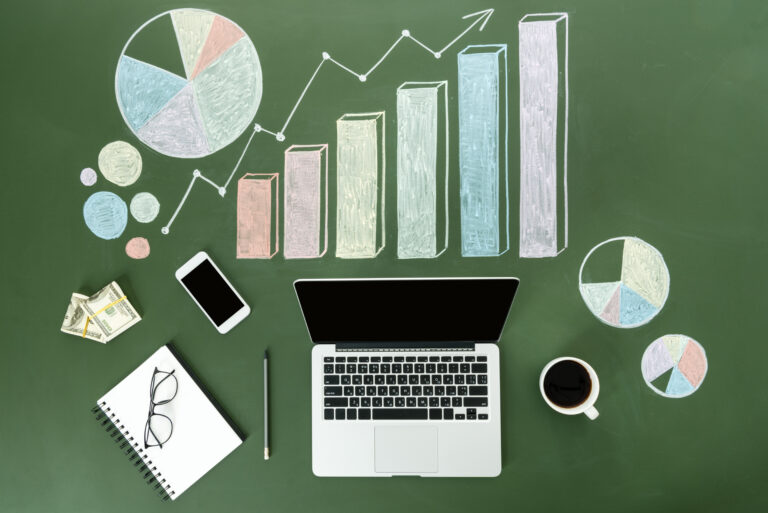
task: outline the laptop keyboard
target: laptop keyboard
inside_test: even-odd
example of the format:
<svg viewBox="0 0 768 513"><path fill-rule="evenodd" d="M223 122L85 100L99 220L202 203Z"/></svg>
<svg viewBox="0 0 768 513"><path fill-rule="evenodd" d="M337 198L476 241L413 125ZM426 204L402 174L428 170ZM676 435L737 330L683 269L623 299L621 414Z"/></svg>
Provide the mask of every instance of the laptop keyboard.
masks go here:
<svg viewBox="0 0 768 513"><path fill-rule="evenodd" d="M487 355L459 354L383 356L370 356L369 352L356 355L324 357L323 369L324 389L324 420L488 420L488 374Z"/></svg>

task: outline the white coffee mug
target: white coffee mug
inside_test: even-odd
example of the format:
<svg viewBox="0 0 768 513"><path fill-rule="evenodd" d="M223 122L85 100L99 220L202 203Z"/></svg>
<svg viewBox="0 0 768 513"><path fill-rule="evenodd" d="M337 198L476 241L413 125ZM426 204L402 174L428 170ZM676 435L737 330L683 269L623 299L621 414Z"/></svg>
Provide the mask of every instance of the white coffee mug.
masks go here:
<svg viewBox="0 0 768 513"><path fill-rule="evenodd" d="M586 362L578 358L568 356L554 359L547 364L542 371L540 377L540 391L542 396L549 406L556 411L568 415L574 415L584 413L589 419L594 420L599 414L594 405L599 394L599 379L594 369ZM570 360L578 363L587 370L591 383L591 388L589 396L580 404L576 406L568 408L562 407L555 404L547 397L544 387L544 380L547 373L552 366L564 360Z"/></svg>

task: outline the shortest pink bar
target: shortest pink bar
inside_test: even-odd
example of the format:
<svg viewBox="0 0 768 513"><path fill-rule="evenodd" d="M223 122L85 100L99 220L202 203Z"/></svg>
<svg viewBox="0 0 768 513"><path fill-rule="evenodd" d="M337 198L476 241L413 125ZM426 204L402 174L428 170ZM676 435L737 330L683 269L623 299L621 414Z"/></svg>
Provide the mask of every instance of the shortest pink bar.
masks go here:
<svg viewBox="0 0 768 513"><path fill-rule="evenodd" d="M268 259L273 257L278 251L279 187L279 175L275 173L248 173L238 180L237 213L237 227L236 254L237 258L259 258Z"/></svg>

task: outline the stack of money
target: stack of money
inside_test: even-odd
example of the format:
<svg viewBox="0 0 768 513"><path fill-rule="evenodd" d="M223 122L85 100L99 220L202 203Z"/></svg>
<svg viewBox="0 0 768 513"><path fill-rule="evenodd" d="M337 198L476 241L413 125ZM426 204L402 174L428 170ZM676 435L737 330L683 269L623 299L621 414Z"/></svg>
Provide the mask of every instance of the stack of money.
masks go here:
<svg viewBox="0 0 768 513"><path fill-rule="evenodd" d="M108 342L141 320L140 316L125 296L118 284L113 281L98 292L90 297L77 293L73 293L61 328L62 332L104 343Z"/></svg>

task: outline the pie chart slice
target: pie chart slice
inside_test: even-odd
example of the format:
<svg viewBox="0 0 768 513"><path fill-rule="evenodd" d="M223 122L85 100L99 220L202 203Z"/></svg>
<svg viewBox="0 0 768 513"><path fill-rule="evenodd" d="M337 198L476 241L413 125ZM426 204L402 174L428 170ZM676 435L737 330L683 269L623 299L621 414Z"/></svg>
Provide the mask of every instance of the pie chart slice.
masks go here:
<svg viewBox="0 0 768 513"><path fill-rule="evenodd" d="M198 158L211 154L227 146L242 134L256 114L262 95L262 73L256 48L243 30L230 20L209 11L197 9L178 9L161 14L147 22L131 36L121 54L116 73L115 83L118 105L127 125L144 144L163 154L180 158ZM182 77L152 62L152 56L147 54L147 48L152 49L150 36L141 37L147 32L161 44L173 44L179 70L182 66L186 76ZM161 60L158 52L158 62L169 62L166 53ZM133 51L141 53L141 59L131 55Z"/></svg>
<svg viewBox="0 0 768 513"><path fill-rule="evenodd" d="M703 347L696 341L684 335L665 335L651 343L644 352L641 363L641 372L646 383L654 392L665 397L674 398L679 398L687 396L693 393L701 386L708 368L708 364Z"/></svg>
<svg viewBox="0 0 768 513"><path fill-rule="evenodd" d="M669 291L669 273L662 256L653 246L635 237L618 237L600 243L589 252L582 263L579 275L579 290L590 312L603 322L613 327L630 328L645 324L658 314L665 302ZM616 281L589 282L589 276L597 276L607 277L614 273ZM622 250L616 251L617 244Z"/></svg>

